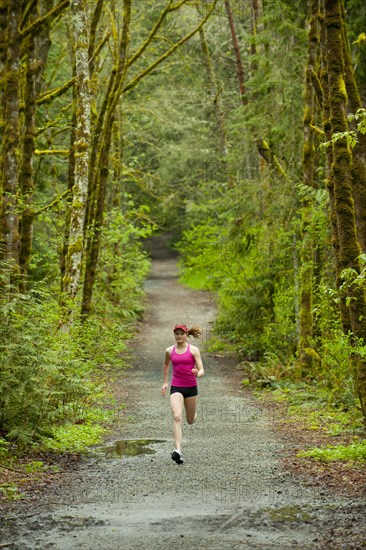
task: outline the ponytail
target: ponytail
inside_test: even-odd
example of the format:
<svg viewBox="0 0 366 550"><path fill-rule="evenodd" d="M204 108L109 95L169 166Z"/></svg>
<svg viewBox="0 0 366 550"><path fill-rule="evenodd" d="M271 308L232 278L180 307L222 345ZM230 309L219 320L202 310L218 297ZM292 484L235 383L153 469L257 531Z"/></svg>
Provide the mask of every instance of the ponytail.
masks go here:
<svg viewBox="0 0 366 550"><path fill-rule="evenodd" d="M198 339L202 336L202 332L200 328L195 326L191 328L188 331L187 335L189 336L193 336L193 338Z"/></svg>

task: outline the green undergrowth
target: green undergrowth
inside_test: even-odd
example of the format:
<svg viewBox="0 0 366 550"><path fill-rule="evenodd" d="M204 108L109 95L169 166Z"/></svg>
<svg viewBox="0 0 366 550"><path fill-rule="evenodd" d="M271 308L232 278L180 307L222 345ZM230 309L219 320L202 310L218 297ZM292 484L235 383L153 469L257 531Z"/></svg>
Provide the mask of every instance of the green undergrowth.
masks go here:
<svg viewBox="0 0 366 550"><path fill-rule="evenodd" d="M10 483L0 483L0 497L4 498L6 500L18 500L22 499L26 496L25 495L21 490L17 484L13 482L8 482Z"/></svg>
<svg viewBox="0 0 366 550"><path fill-rule="evenodd" d="M53 427L49 432L49 436L43 436L37 441L29 445L21 452L16 445L0 437L0 500L17 500L25 498L24 486L30 483L41 481L60 471L57 462L57 455L84 454L89 451L92 446L102 443L104 436L116 420L117 416L115 407L113 407L112 399L105 399L105 405L109 405L110 409L99 407L92 407L85 411L79 411L79 419L76 423L70 421Z"/></svg>
<svg viewBox="0 0 366 550"><path fill-rule="evenodd" d="M109 387L112 379L119 376L129 367L127 342L137 329L132 321L110 321L93 317L85 321L76 318L72 325L63 330L59 329L60 311L58 305L43 286L38 291L21 294L0 300L0 360L1 366L0 389L0 437L9 444L8 451L20 455L41 447L53 448L49 440L55 439L54 449L67 451L67 440L70 445L69 451L74 452L94 443L103 431L97 427L109 421L101 410L110 407L111 397ZM4 443L0 448L0 456L4 449Z"/></svg>
<svg viewBox="0 0 366 550"><path fill-rule="evenodd" d="M324 448L315 448L302 451L297 455L298 457L311 458L323 462L361 462L366 466L366 438L364 440L347 445L329 445Z"/></svg>
<svg viewBox="0 0 366 550"><path fill-rule="evenodd" d="M283 412L282 423L296 424L309 431L318 432L321 439L332 438L332 442L339 437L340 445L328 444L300 451L297 456L303 458L311 459L323 462L363 462L366 458L366 450L365 427L362 413L357 402L349 403L343 402L339 395L335 395L330 389L307 383L284 380L276 383L276 387L268 387L255 390L256 396L263 401L281 405ZM248 379L243 380L243 386L248 386Z"/></svg>
<svg viewBox="0 0 366 550"><path fill-rule="evenodd" d="M91 446L101 443L104 435L113 421L115 416L113 410L105 410L99 407L95 407L85 413L83 419L76 424L71 422L52 428L51 437L44 437L41 441L41 447L48 451L55 452L60 452L83 453L88 450Z"/></svg>
<svg viewBox="0 0 366 550"><path fill-rule="evenodd" d="M88 448L101 442L102 438L106 431L106 428L98 424L94 425L87 424L81 425L70 424L57 427L53 430L52 437L48 438L44 438L42 442L45 449L52 451L79 453L85 452Z"/></svg>

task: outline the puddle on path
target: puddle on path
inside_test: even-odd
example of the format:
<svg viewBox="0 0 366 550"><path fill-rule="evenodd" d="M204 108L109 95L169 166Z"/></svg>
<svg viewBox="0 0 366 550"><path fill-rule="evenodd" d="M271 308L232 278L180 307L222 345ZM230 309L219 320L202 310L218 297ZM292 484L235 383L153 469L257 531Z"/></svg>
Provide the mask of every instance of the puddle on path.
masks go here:
<svg viewBox="0 0 366 550"><path fill-rule="evenodd" d="M140 439L136 440L123 440L115 441L112 445L101 448L100 451L110 458L122 458L125 456L135 456L143 454L154 454L156 451L148 446L150 445L165 442L165 440L149 439Z"/></svg>

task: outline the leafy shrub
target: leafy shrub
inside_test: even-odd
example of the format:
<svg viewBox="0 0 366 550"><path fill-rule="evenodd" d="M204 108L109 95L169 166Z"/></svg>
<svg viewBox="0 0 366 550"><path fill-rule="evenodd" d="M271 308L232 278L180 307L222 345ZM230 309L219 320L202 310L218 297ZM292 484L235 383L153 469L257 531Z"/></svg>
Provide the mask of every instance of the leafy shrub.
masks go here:
<svg viewBox="0 0 366 550"><path fill-rule="evenodd" d="M311 458L324 462L330 462L339 461L343 462L348 461L366 461L366 440L345 446L343 445L333 446L329 445L324 448L315 448L302 451L296 456Z"/></svg>
<svg viewBox="0 0 366 550"><path fill-rule="evenodd" d="M131 334L122 323L105 326L93 318L82 324L75 321L68 331L59 330L60 311L58 306L42 285L38 285L37 289L25 294L2 295L0 303L1 326L0 331L0 433L7 440L15 441L20 448L51 434L55 425L68 421L80 422L84 420L88 410L105 392L101 378L96 373L100 365L124 368L125 364L120 355L126 350L126 338Z"/></svg>
<svg viewBox="0 0 366 550"><path fill-rule="evenodd" d="M146 205L136 208L128 195L124 199L127 203L123 212L118 208L112 210L108 215L103 233L98 275L93 296L93 310L95 314L106 319L107 324L109 319L134 320L140 316L142 312L143 283L150 268L150 261L142 245L143 240L151 235L155 227L149 218L149 209Z"/></svg>

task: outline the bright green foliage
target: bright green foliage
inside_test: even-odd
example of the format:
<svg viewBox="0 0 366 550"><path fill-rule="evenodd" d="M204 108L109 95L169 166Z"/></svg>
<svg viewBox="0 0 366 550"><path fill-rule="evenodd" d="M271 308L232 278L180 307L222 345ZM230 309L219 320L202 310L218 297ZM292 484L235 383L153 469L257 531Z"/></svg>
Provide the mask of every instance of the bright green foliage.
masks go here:
<svg viewBox="0 0 366 550"><path fill-rule="evenodd" d="M348 26L348 31L352 52L352 57L354 61L355 68L358 85L362 93L363 99L365 99L366 75L366 49L365 30L366 6L363 0L347 0L346 5L346 18Z"/></svg>
<svg viewBox="0 0 366 550"><path fill-rule="evenodd" d="M101 379L96 374L100 365L122 369L126 366L120 356L126 348L126 339L130 334L127 326L120 323L112 323L107 326L94 319L82 324L76 322L66 331L59 329L58 325L61 313L58 306L43 285L39 285L27 294L7 295L3 293L0 304L1 317L0 340L0 362L2 366L0 380L0 430L7 440L16 441L20 448L51 434L66 421L82 423L88 422L89 410L105 393Z"/></svg>
<svg viewBox="0 0 366 550"><path fill-rule="evenodd" d="M152 234L154 226L149 217L149 207L143 205L136 209L130 197L126 196L120 210L116 208L110 211L103 230L99 272L94 297L94 310L96 314L114 319L129 320L135 320L143 311L141 300L143 293L143 283L150 268L150 261L142 245L142 241Z"/></svg>
<svg viewBox="0 0 366 550"><path fill-rule="evenodd" d="M65 452L65 451L77 453L83 452L88 448L101 442L106 429L99 425L83 425L68 424L55 428L52 432L52 438L42 438L42 445L47 449L53 451Z"/></svg>
<svg viewBox="0 0 366 550"><path fill-rule="evenodd" d="M325 448L315 448L299 452L297 456L302 457L306 457L321 461L321 462L346 461L360 461L364 463L366 460L366 440L345 446L341 445L337 446L333 446L329 445Z"/></svg>
<svg viewBox="0 0 366 550"><path fill-rule="evenodd" d="M257 394L260 400L281 403L281 421L302 426L305 430L321 432L322 437L327 436L333 437L342 436L355 439L351 445L343 446L328 446L324 449L310 449L299 452L298 457L313 457L314 459L327 461L332 460L357 460L365 458L365 442L362 438L364 434L364 426L362 414L353 397L353 401L349 400L348 404L344 404L344 395L340 392L333 392L319 384L314 383L310 384L285 380L267 385L266 389L261 388Z"/></svg>
<svg viewBox="0 0 366 550"><path fill-rule="evenodd" d="M307 352L314 359L314 371L306 374L307 379L327 391L331 400L347 407L355 404L354 378L349 358L354 346L343 333L339 315L339 295L335 288L333 252L330 233L328 191L325 187L324 150L318 147L319 165L315 176L314 189L302 184L303 98L306 43L304 18L300 9L292 3L279 1L271 3L271 9L265 8L256 39L256 55L252 58L244 53L249 51L251 32L243 12L236 12L235 22L244 64L247 105L240 106L234 94L237 83L226 62L224 49L219 49L210 32L206 36L211 50L218 78L225 86L222 96L227 132L228 155L221 159L217 153L217 134L214 130L214 118L209 119L216 142L201 131L201 172L191 163L189 174L193 183L184 199L184 215L178 249L182 254L181 279L186 285L213 291L217 297L219 311L215 327L216 340L211 343L212 349L228 346L238 351L243 359L260 361L261 379L267 381L270 386L286 377L298 380L304 376L297 366L297 345L299 337L299 291L301 268L302 224L302 205L306 204L308 220L307 233L315 244L312 262L313 282L313 337ZM268 142L282 169L257 155L257 144L262 138ZM358 131L362 131L363 113L357 113ZM214 19L211 26L219 36L223 28L216 28ZM360 355L365 355L361 342L358 348ZM206 108L208 113L210 96L206 95ZM234 10L239 5L233 1Z"/></svg>
<svg viewBox="0 0 366 550"><path fill-rule="evenodd" d="M183 237L178 246L183 255L184 261L182 281L188 284L216 291L218 295L219 313L216 325L216 331L220 338L235 345L245 355L257 357L263 356L266 352L277 351L283 358L294 353L295 349L294 302L294 275L292 266L288 264L288 253L292 248L291 237L282 228L273 226L271 233L256 220L255 213L247 210L241 197L245 193L248 182L244 181L238 187L227 192L224 198L210 200L198 207L191 203L187 203L187 214L192 225L183 233ZM237 205L234 211L229 209L229 204ZM278 341L281 341L282 350L278 351Z"/></svg>
<svg viewBox="0 0 366 550"><path fill-rule="evenodd" d="M115 116L116 129L109 161L109 176L103 220L101 250L98 261L91 317L81 325L76 314L71 327L59 331L60 260L65 238L69 158L64 152L70 149L72 88L52 101L38 106L35 134L37 152L34 158L34 236L29 272L29 292L19 295L10 290L0 296L0 437L0 453L10 439L23 446L42 439L51 448L80 450L98 439L103 419L89 413L105 392L100 369L125 368L121 356L134 323L143 312L143 282L151 265L141 243L158 228L174 232L174 245L181 254L181 281L193 287L213 291L218 301L215 348L229 347L253 363L263 384L276 390L287 376L298 381L303 375L296 366L299 308L303 203L312 204L307 231L316 244L312 261L314 334L308 353L313 357L315 369L306 376L339 407L354 407L355 393L349 361L351 346L340 325L330 233L328 194L325 184L323 149L319 148L319 163L314 190L302 184L303 98L306 57L305 2L274 1L265 3L254 40L250 2L231 0L243 65L246 105L241 102L224 1L219 3L204 30L219 95L214 97L198 33L124 96ZM96 45L107 35L107 41L93 60L93 125L100 111L111 71L117 60L122 7L117 3L104 13L96 35ZM169 15L148 49L129 69L128 79L139 72L198 22L196 6L188 3ZM52 27L51 46L40 93L60 86L72 77L72 61L68 35L69 16L60 16ZM166 2L159 0L133 4L129 56L144 42ZM360 0L348 0L347 15L360 84L365 83L364 3ZM365 128L364 110L354 115L360 132ZM25 197L19 197L19 212L26 206ZM219 121L216 106L219 99L223 116ZM358 354L365 356L364 343L359 343ZM6 265L0 271L6 281ZM364 285L363 272L357 281ZM74 308L80 307L80 293ZM354 141L358 134L346 136ZM208 3L200 2L202 11ZM270 147L263 151L263 141Z"/></svg>
<svg viewBox="0 0 366 550"><path fill-rule="evenodd" d="M3 495L6 499L11 500L19 500L25 497L25 496L20 490L15 483L11 482L12 483L1 483L0 486L0 494Z"/></svg>

